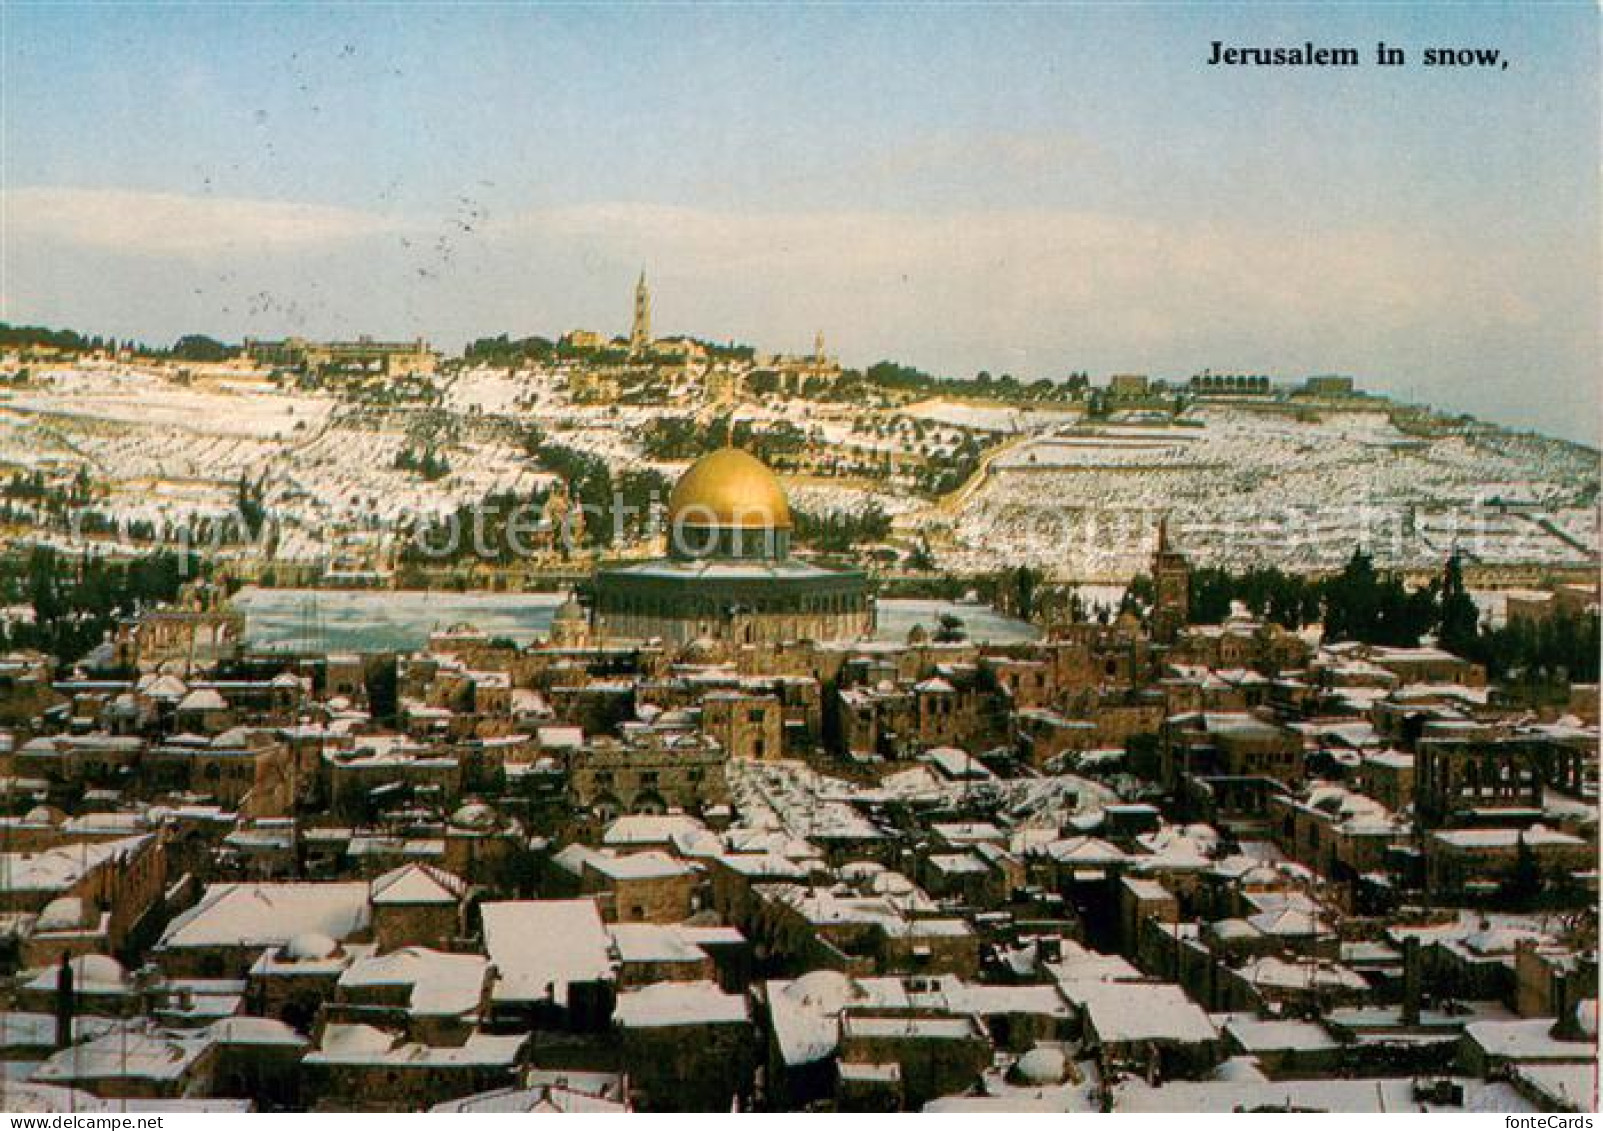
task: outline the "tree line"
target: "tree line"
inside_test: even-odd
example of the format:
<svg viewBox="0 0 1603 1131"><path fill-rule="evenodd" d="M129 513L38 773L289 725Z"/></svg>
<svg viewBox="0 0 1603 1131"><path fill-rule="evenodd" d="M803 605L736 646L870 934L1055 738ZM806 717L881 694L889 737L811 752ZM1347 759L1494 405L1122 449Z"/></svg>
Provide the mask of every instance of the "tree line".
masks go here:
<svg viewBox="0 0 1603 1131"><path fill-rule="evenodd" d="M1228 617L1233 602L1240 602L1253 616L1293 630L1321 622L1326 642L1356 641L1385 646L1415 647L1424 635L1433 635L1443 649L1486 666L1494 680L1595 682L1599 674L1599 618L1596 613L1576 614L1560 611L1541 619L1521 618L1496 628L1481 614L1464 581L1462 558L1455 553L1446 563L1442 574L1424 586L1410 590L1398 574L1377 569L1369 553L1356 549L1340 573L1322 580L1288 573L1273 567L1257 567L1238 573L1215 567L1198 567L1191 574L1190 620L1199 624L1218 623Z"/></svg>
<svg viewBox="0 0 1603 1131"><path fill-rule="evenodd" d="M118 561L91 554L71 556L49 546L34 546L25 555L0 558L0 592L8 606L26 605L33 610L32 621L21 619L0 622L0 649L35 649L67 661L77 659L102 642L121 619L177 599L185 583L200 577L202 566L197 556L161 552Z"/></svg>

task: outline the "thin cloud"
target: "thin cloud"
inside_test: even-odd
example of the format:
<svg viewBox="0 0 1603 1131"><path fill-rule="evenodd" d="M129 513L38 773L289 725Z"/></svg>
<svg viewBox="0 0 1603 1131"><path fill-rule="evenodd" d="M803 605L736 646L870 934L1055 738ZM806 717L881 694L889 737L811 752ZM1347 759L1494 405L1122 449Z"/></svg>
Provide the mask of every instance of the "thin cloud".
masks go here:
<svg viewBox="0 0 1603 1131"><path fill-rule="evenodd" d="M1501 418L1543 423L1575 435L1583 412L1529 398L1524 372L1552 373L1553 394L1593 403L1596 391L1578 377L1592 348L1570 282L1584 266L1538 248L1496 256L1422 230L1380 222L1347 228L1169 221L1107 212L1040 209L751 211L630 202L596 203L461 219L456 213L392 215L326 206L77 189L26 190L5 196L9 258L7 310L16 317L152 338L200 329L235 339L243 333L421 333L448 347L487 333L558 333L578 325L620 332L627 324L627 291L642 263L654 279L659 331L744 340L770 349L806 349L818 328L850 365L892 357L951 375L1006 367L1027 378L1075 369L1183 374L1205 366L1286 374L1333 370Z"/></svg>
<svg viewBox="0 0 1603 1131"><path fill-rule="evenodd" d="M37 187L11 190L0 195L8 237L14 240L42 239L127 255L196 257L223 251L230 253L320 248L397 231L397 221L377 214L333 206L295 202L199 196L111 189Z"/></svg>
<svg viewBox="0 0 1603 1131"><path fill-rule="evenodd" d="M938 213L840 212L737 213L647 204L610 203L523 213L502 222L486 233L492 240L541 245L573 245L601 262L647 261L693 292L757 291L777 309L824 293L847 322L854 311L932 326L970 325L993 334L1000 350L1008 339L1088 332L1100 339L1122 334L1132 347L1153 344L1201 320L1261 328L1265 338L1322 327L1337 331L1358 318L1373 329L1389 329L1466 316L1492 323L1529 326L1533 306L1506 268L1406 231L1383 228L1314 232L1167 224L1105 213L1037 210ZM1081 331L1064 323L1069 317L1095 320Z"/></svg>

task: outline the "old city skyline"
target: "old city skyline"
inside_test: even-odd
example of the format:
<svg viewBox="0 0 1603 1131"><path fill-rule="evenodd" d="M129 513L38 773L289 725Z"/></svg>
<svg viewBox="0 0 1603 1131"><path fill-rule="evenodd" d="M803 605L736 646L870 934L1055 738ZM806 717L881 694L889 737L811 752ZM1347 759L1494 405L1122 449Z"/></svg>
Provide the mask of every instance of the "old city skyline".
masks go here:
<svg viewBox="0 0 1603 1131"><path fill-rule="evenodd" d="M7 118L6 251L0 317L156 340L196 331L224 336L428 336L452 349L481 334L552 332L609 321L618 284L646 261L666 297L659 328L800 351L822 325L848 365L892 358L940 373L1014 372L1028 379L1064 372L1349 372L1390 393L1594 443L1596 248L1568 234L1596 226L1595 71L1583 8L1556 7L1534 22L1494 9L1194 13L1167 18L1090 9L1012 9L974 34L973 14L954 9L911 29L894 12L663 10L629 22L601 9L414 12L382 29L346 8L276 14L167 9L158 17L111 9L80 30L71 10L19 4L8 11L7 93L40 113ZM1498 74L1218 77L1196 62L1203 44L1230 32L1258 41L1310 37L1409 44L1498 42L1514 66ZM775 44L763 68L745 62L757 42ZM1541 374L1543 397L1524 395L1530 374ZM89 46L74 62L53 44Z"/></svg>
<svg viewBox="0 0 1603 1131"><path fill-rule="evenodd" d="M0 1109L99 1121L305 1113L881 1113L1135 1115L1417 1112L1570 1127L1597 1108L1600 604L1598 14L1594 5L11 3L0 12Z"/></svg>

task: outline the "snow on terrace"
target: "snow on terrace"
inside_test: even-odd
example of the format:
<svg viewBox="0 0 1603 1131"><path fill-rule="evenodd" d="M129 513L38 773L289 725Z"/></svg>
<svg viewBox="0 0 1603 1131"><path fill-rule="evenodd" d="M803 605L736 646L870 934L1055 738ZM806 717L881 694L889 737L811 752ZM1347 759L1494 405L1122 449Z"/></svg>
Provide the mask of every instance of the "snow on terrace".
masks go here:
<svg viewBox="0 0 1603 1131"><path fill-rule="evenodd" d="M208 885L199 902L169 923L156 947L160 951L188 948L281 946L296 936L315 934L342 941L366 929L369 922L369 884L358 883L229 883Z"/></svg>
<svg viewBox="0 0 1603 1131"><path fill-rule="evenodd" d="M434 483L394 467L396 455L410 444L402 431L352 426L350 413L336 421L334 398L282 392L263 382L217 382L185 387L149 371L125 367L111 370L51 370L40 376L40 385L0 398L0 462L26 467L88 464L114 488L100 508L119 520L181 521L191 515L221 515L232 509L238 479L266 477L267 502L292 531L357 521L391 521L406 514L443 514L497 491L525 492L554 479L508 443L470 441L444 449L451 473ZM499 384L494 397L477 385L466 390L466 399L490 397L497 406L507 399Z"/></svg>
<svg viewBox="0 0 1603 1131"><path fill-rule="evenodd" d="M14 393L4 401L15 409L43 414L229 435L286 440L302 422L308 431L324 422L336 402L323 396L267 391L268 386L252 384L242 391L238 385L180 385L148 370L127 367L110 371L79 369L46 369L34 375L34 387Z"/></svg>
<svg viewBox="0 0 1603 1131"><path fill-rule="evenodd" d="M288 479L314 503L337 511L343 503L366 498L377 500L370 512L387 518L406 513L439 513L453 510L459 505L477 502L490 492L528 492L556 477L541 471L521 453L506 444L472 442L451 446L442 452L450 465L450 474L432 482L393 467L399 452L414 446L398 433L339 429L331 431L297 456Z"/></svg>
<svg viewBox="0 0 1603 1131"><path fill-rule="evenodd" d="M45 471L75 469L88 461L77 445L68 441L59 427L30 413L18 412L8 407L7 401L0 394L0 464L10 468Z"/></svg>
<svg viewBox="0 0 1603 1131"><path fill-rule="evenodd" d="M1131 1076L1115 1086L1113 1111L1118 1112L1228 1113L1266 1111L1300 1111L1350 1114L1464 1111L1494 1113L1525 1113L1537 1110L1508 1083L1485 1083L1464 1077L1453 1080L1464 1088L1463 1107L1440 1105L1416 1095L1414 1078L1400 1077L1363 1080L1335 1079L1284 1080L1265 1082L1234 1080L1166 1082L1157 1087Z"/></svg>
<svg viewBox="0 0 1603 1131"><path fill-rule="evenodd" d="M956 548L940 551L944 565L980 569L1000 558L1031 561L1073 577L1107 580L1127 577L1145 566L1157 513L1173 513L1183 548L1200 562L1238 566L1266 560L1294 568L1336 568L1361 541L1385 564L1438 564L1455 543L1483 560L1551 563L1577 561L1596 551L1596 520L1583 498L1598 472L1578 449L1557 442L1516 444L1458 436L1422 440L1398 432L1383 414L1334 413L1317 422L1223 407L1198 410L1199 427L1063 429L1025 442L999 459L987 482L969 498L954 527ZM1534 499L1535 509L1504 513L1497 500L1509 497Z"/></svg>
<svg viewBox="0 0 1603 1131"><path fill-rule="evenodd" d="M904 494L893 494L862 487L835 484L824 481L785 481L787 496L793 508L809 514L862 515L874 508L890 518L919 510L923 504L917 499Z"/></svg>
<svg viewBox="0 0 1603 1131"><path fill-rule="evenodd" d="M527 377L492 368L477 368L464 371L447 383L443 393L443 406L449 410L464 413L478 412L487 415L513 415L524 411L540 401L540 389Z"/></svg>
<svg viewBox="0 0 1603 1131"><path fill-rule="evenodd" d="M619 1026L629 1029L747 1023L750 1017L745 996L723 992L718 985L709 981L691 982L661 982L618 994L613 1017Z"/></svg>
<svg viewBox="0 0 1603 1131"><path fill-rule="evenodd" d="M1071 775L976 783L944 780L922 765L886 777L875 787L864 787L820 774L803 763L792 761L760 762L735 759L728 766L731 793L748 826L782 830L791 837L801 839L819 836L872 839L882 833L856 806L893 801L952 803L984 797L995 798L999 812L1020 827L1055 827L1070 817L1093 813L1118 800L1114 791L1099 783Z"/></svg>
<svg viewBox="0 0 1603 1131"><path fill-rule="evenodd" d="M1078 419L1081 414L1078 410L1026 408L1004 405L978 405L936 398L907 406L900 410L903 415L917 419L967 429L997 433L1015 433L1032 431Z"/></svg>
<svg viewBox="0 0 1603 1131"><path fill-rule="evenodd" d="M475 1014L479 1007L489 966L488 960L478 955L444 953L424 947L405 947L389 954L358 957L340 976L339 984L343 989L360 991L387 988L404 988L407 992L408 1011L415 1016L467 1016Z"/></svg>
<svg viewBox="0 0 1603 1131"><path fill-rule="evenodd" d="M805 839L822 834L840 838L875 838L882 835L879 829L850 804L851 784L822 776L800 762L759 762L737 759L728 765L731 795L746 824L764 828L781 828L794 838Z"/></svg>
<svg viewBox="0 0 1603 1131"><path fill-rule="evenodd" d="M492 902L481 905L485 948L499 975L491 994L494 1001L503 1003L529 1003L548 999L565 1006L570 984L610 980L614 971L610 939L593 899Z"/></svg>

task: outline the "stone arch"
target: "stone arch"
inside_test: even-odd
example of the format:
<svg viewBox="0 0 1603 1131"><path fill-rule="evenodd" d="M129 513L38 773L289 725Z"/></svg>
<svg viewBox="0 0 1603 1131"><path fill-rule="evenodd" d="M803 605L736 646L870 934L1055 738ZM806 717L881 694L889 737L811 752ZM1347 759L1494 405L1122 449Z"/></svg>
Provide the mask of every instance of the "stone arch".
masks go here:
<svg viewBox="0 0 1603 1131"><path fill-rule="evenodd" d="M654 790L645 790L636 795L631 810L634 814L649 815L660 815L666 813L668 807L665 798L658 792Z"/></svg>

